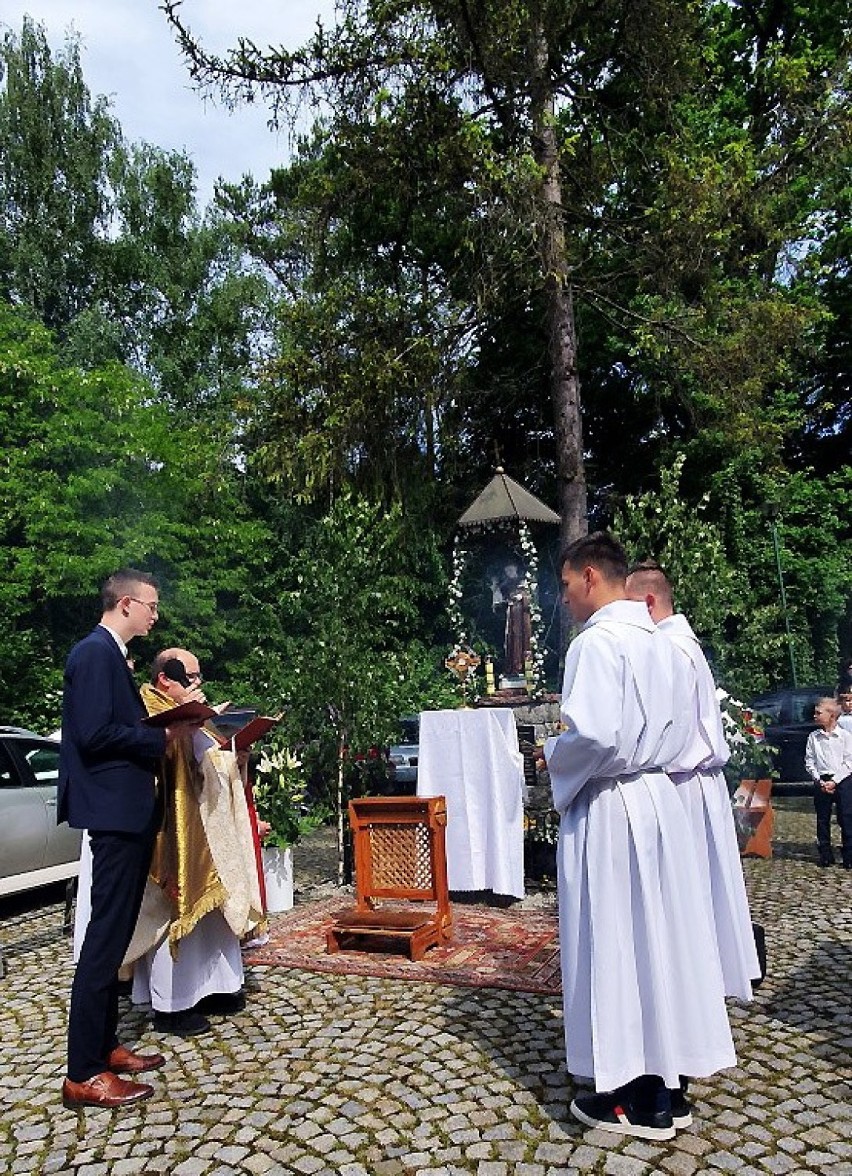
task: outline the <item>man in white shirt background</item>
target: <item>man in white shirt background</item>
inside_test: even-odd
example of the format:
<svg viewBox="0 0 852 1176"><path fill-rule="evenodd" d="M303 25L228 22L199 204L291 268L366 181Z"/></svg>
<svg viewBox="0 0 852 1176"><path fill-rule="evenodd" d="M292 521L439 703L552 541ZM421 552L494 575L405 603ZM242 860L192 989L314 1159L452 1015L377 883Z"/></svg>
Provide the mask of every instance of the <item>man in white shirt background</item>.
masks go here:
<svg viewBox="0 0 852 1176"><path fill-rule="evenodd" d="M841 709L841 713L838 719L838 725L845 730L852 732L852 691L841 692L838 696L838 700Z"/></svg>

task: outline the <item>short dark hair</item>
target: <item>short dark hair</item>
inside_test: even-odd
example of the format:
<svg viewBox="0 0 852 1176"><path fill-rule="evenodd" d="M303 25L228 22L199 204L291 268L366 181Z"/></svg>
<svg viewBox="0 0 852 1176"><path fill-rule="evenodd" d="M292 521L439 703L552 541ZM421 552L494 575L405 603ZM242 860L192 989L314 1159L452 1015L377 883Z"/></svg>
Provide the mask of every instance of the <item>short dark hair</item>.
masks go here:
<svg viewBox="0 0 852 1176"><path fill-rule="evenodd" d="M128 595L140 584L144 584L155 589L159 590L159 585L154 576L147 572L127 567L118 570L108 577L104 583L101 592L102 605L105 612L112 611L123 596Z"/></svg>
<svg viewBox="0 0 852 1176"><path fill-rule="evenodd" d="M631 566L628 572L628 576L631 580L631 589L634 585L643 593L651 593L673 609L674 605L672 586L661 565L656 560L648 559Z"/></svg>
<svg viewBox="0 0 852 1176"><path fill-rule="evenodd" d="M665 571L661 564L656 560L652 558L648 558L635 562L628 567L628 575L632 575L638 572L658 572L665 576Z"/></svg>
<svg viewBox="0 0 852 1176"><path fill-rule="evenodd" d="M562 551L560 559L560 569L567 563L574 571L580 571L584 567L590 565L596 567L607 581L624 581L627 574L627 558L623 546L607 532L597 531L573 541Z"/></svg>

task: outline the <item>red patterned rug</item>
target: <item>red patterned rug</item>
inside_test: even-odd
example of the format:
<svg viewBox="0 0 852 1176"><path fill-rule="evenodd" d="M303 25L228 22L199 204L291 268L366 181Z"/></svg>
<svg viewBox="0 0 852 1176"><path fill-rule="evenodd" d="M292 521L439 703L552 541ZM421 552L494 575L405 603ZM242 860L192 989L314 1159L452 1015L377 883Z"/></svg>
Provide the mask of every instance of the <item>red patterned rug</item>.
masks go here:
<svg viewBox="0 0 852 1176"><path fill-rule="evenodd" d="M404 955L370 951L343 951L326 955L326 932L339 913L353 908L352 898L332 897L298 907L284 915L273 917L268 944L244 951L245 964L301 969L313 972L360 975L422 981L453 986L486 987L557 995L561 990L557 916L555 911L531 911L453 904L453 937L449 944L429 949L422 960L412 963Z"/></svg>

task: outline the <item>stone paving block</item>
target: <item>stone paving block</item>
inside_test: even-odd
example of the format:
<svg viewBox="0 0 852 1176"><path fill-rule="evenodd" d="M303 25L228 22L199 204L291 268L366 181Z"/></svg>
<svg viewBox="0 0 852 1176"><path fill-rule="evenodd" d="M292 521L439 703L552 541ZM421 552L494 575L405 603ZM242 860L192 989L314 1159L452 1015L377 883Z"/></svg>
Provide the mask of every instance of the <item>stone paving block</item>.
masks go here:
<svg viewBox="0 0 852 1176"><path fill-rule="evenodd" d="M761 1162L766 1169L777 1176L783 1176L799 1165L800 1160L795 1160L785 1153L778 1152L773 1155L768 1155L763 1158Z"/></svg>
<svg viewBox="0 0 852 1176"><path fill-rule="evenodd" d="M434 1153L434 1162L444 1165L456 1165L462 1162L463 1158L463 1149L460 1147L453 1146L438 1148Z"/></svg>
<svg viewBox="0 0 852 1176"><path fill-rule="evenodd" d="M493 1154L493 1147L489 1142L479 1141L465 1148L465 1155L468 1160L487 1160L491 1158Z"/></svg>
<svg viewBox="0 0 852 1176"><path fill-rule="evenodd" d="M704 1157L704 1161L706 1165L724 1171L734 1172L739 1170L742 1165L742 1161L738 1156L725 1152L711 1152Z"/></svg>
<svg viewBox="0 0 852 1176"><path fill-rule="evenodd" d="M562 1144L543 1142L535 1150L535 1160L549 1165L560 1164L568 1165L569 1159L573 1164L578 1164L577 1152L571 1144ZM589 1156L594 1149L588 1149Z"/></svg>
<svg viewBox="0 0 852 1176"><path fill-rule="evenodd" d="M14 958L27 964L8 975L0 1008L0 1096L5 1104L0 1131L0 1171L23 1176L131 1176L133 1163L146 1176L270 1176L337 1176L349 1165L348 1176L413 1176L407 1158L416 1158L424 1175L468 1176L486 1164L504 1165L511 1176L588 1176L641 1169L670 1176L738 1170L749 1176L852 1176L851 1110L834 1095L852 1045L852 1016L836 1016L836 992L845 984L848 949L839 930L852 924L852 894L836 886L830 919L815 901L816 866L782 850L769 862L744 863L756 916L766 927L772 946L771 974L751 1005L728 1004L739 1058L737 1068L692 1084L697 1124L664 1146L580 1129L567 1114L574 1087L565 1075L560 1000L535 994L455 989L372 978L329 976L271 968L248 969L249 1010L237 1020L221 1022L203 1039L169 1041L169 1065L157 1077L156 1099L119 1114L66 1114L58 1105L71 967L55 903L21 921L25 936ZM123 1002L126 1039L158 1046L143 1015ZM794 843L812 840L811 813L798 833L794 813L786 826ZM15 1059L24 1051L32 1062L23 1082ZM18 933L14 917L0 928L4 941ZM778 813L782 842L786 817Z"/></svg>
<svg viewBox="0 0 852 1176"><path fill-rule="evenodd" d="M816 1151L814 1152L808 1152L803 1156L799 1158L801 1162L806 1163L814 1172L827 1171L831 1166L837 1167L839 1163L843 1163L845 1161L838 1161L838 1157L829 1152L823 1151Z"/></svg>
<svg viewBox="0 0 852 1176"><path fill-rule="evenodd" d="M211 1166L209 1162L198 1157L191 1157L180 1163L173 1169L175 1176L202 1176L209 1171Z"/></svg>
<svg viewBox="0 0 852 1176"><path fill-rule="evenodd" d="M691 1176L703 1166L697 1157L680 1152L674 1154L662 1156L659 1161L659 1172L669 1173L673 1176Z"/></svg>
<svg viewBox="0 0 852 1176"><path fill-rule="evenodd" d="M603 1176L643 1176L657 1170L649 1163L634 1156L629 1155L624 1152L612 1151L606 1157L603 1168Z"/></svg>
<svg viewBox="0 0 852 1176"><path fill-rule="evenodd" d="M307 1155L302 1155L293 1160L293 1167L297 1172L306 1174L304 1176L312 1176L324 1170L324 1161L315 1156Z"/></svg>

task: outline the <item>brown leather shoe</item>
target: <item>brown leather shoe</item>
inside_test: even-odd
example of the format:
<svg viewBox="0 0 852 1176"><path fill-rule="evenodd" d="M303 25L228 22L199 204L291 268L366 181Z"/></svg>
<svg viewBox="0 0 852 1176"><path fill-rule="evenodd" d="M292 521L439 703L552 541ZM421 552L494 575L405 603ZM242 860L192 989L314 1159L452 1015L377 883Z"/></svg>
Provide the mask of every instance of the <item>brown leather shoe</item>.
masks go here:
<svg viewBox="0 0 852 1176"><path fill-rule="evenodd" d="M155 1089L150 1085L128 1081L119 1077L110 1071L104 1071L81 1083L76 1083L66 1078L63 1083L62 1098L64 1106L70 1109L85 1106L115 1108L138 1102L151 1097Z"/></svg>
<svg viewBox="0 0 852 1176"><path fill-rule="evenodd" d="M133 1074L157 1069L163 1066L166 1060L164 1056L158 1053L148 1054L138 1054L119 1044L110 1053L107 1060L108 1069L115 1073L128 1073Z"/></svg>

